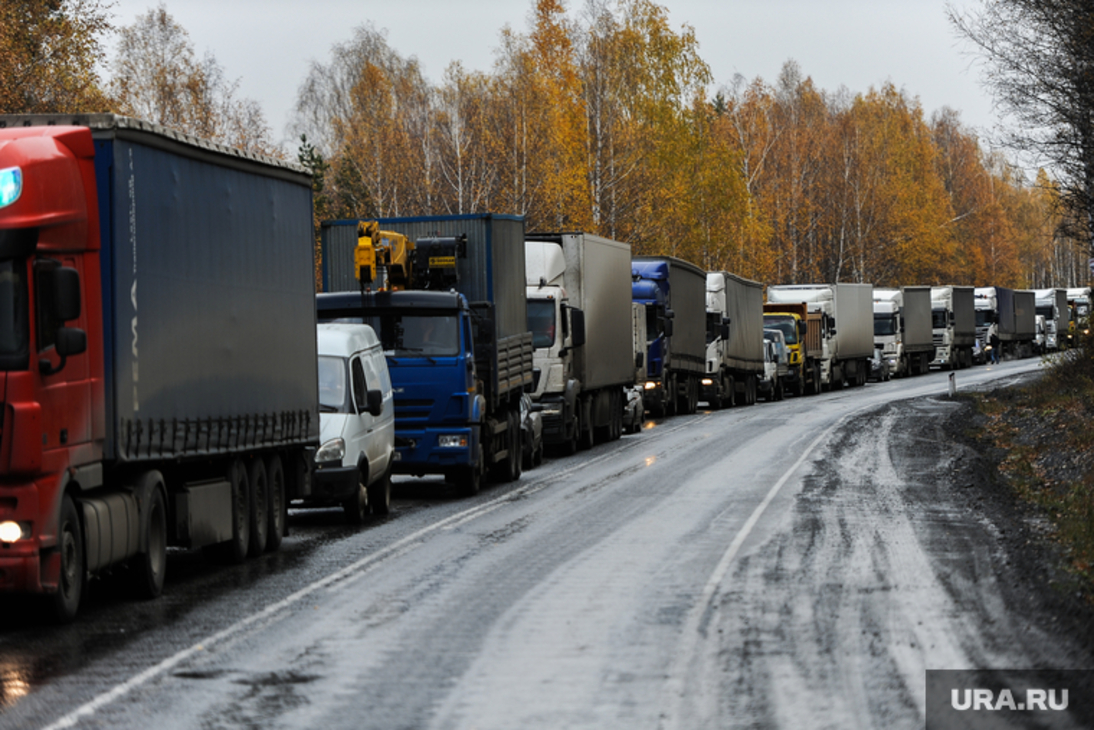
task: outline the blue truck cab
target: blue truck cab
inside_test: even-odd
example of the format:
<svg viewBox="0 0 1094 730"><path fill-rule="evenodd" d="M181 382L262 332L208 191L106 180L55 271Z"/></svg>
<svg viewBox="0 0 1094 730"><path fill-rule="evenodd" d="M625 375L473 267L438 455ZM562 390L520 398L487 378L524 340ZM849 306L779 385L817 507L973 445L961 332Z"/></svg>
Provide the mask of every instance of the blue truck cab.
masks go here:
<svg viewBox="0 0 1094 730"><path fill-rule="evenodd" d="M632 263L632 302L646 306L646 339L647 343L646 362L646 380L660 380L664 362L664 344L667 328L672 329L667 323L672 316L666 306L668 279L667 263L658 262Z"/></svg>
<svg viewBox="0 0 1094 730"><path fill-rule="evenodd" d="M700 381L705 371L706 337L706 272L691 263L672 257L636 257L632 259L632 302L645 306L647 323L646 330L647 345L645 382L641 384L645 408L656 417L695 412L699 395Z"/></svg>
<svg viewBox="0 0 1094 730"><path fill-rule="evenodd" d="M316 296L319 322L348 322L369 324L379 335L390 373L395 401L395 450L394 473L415 475L442 474L458 483L464 472L477 468L481 460L481 428L486 408L477 384L471 311L464 296L452 291L397 291L369 293L365 310L361 294L352 292L321 293Z"/></svg>

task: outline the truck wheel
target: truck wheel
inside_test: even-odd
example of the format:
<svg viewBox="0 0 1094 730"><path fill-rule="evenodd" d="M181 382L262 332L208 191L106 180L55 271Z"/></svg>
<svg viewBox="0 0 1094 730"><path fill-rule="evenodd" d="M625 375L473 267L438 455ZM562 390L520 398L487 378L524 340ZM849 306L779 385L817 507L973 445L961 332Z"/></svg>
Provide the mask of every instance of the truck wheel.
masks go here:
<svg viewBox="0 0 1094 730"><path fill-rule="evenodd" d="M522 450L519 446L520 435L519 416L516 411L510 410L507 415L507 453L505 461L495 464L491 471L491 475L497 480L503 482L510 482L518 480L521 474L522 460ZM588 430L591 439L592 428Z"/></svg>
<svg viewBox="0 0 1094 730"><path fill-rule="evenodd" d="M594 428L590 418L588 424L584 418L579 419L580 429L578 444L579 450L590 450L595 444L595 439Z"/></svg>
<svg viewBox="0 0 1094 730"><path fill-rule="evenodd" d="M387 515L390 511L392 466L389 462L389 466L381 478L376 482L368 487L368 493L367 500L373 514L380 515Z"/></svg>
<svg viewBox="0 0 1094 730"><path fill-rule="evenodd" d="M224 561L233 564L238 564L244 561L247 555L250 543L250 490L247 477L247 471L241 460L237 458L232 461L229 471L228 478L231 487L232 509L232 538L221 546L221 556Z"/></svg>
<svg viewBox="0 0 1094 730"><path fill-rule="evenodd" d="M167 527L166 506L162 476L157 472L149 472L142 476L142 484L138 489L138 493L145 493L145 485L152 488L147 492L149 499L145 512L147 516L144 526L146 533L141 540L146 546L146 551L133 557L130 564L133 574L132 584L135 594L141 599L154 599L162 593L166 568ZM152 480L155 484L147 485L145 480Z"/></svg>
<svg viewBox="0 0 1094 730"><path fill-rule="evenodd" d="M57 592L50 597L53 618L59 623L66 623L72 621L78 611L86 581L85 553L84 540L80 518L72 498L67 494L63 497L58 528L58 548L61 561Z"/></svg>
<svg viewBox="0 0 1094 730"><path fill-rule="evenodd" d="M482 475L483 454L480 446L478 452L478 457L476 463L468 466L460 467L453 471L454 481L460 494L464 496L472 496L478 493L481 487Z"/></svg>
<svg viewBox="0 0 1094 730"><path fill-rule="evenodd" d="M267 459L266 470L268 501L268 515L266 549L269 553L278 549L285 534L287 514L286 483L281 459L278 454L273 454Z"/></svg>
<svg viewBox="0 0 1094 730"><path fill-rule="evenodd" d="M255 458L251 463L248 472L248 482L250 490L249 532L248 557L255 557L263 553L266 549L269 505L267 476L263 459Z"/></svg>

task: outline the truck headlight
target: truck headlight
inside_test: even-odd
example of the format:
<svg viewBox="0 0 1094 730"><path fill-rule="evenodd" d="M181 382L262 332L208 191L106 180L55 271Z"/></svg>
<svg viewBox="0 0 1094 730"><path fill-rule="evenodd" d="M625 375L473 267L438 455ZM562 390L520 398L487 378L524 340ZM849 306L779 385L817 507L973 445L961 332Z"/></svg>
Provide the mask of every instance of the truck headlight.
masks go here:
<svg viewBox="0 0 1094 730"><path fill-rule="evenodd" d="M714 382L711 378L703 378L701 381L701 385L704 386L711 386L715 383Z"/></svg>
<svg viewBox="0 0 1094 730"><path fill-rule="evenodd" d="M643 386L645 390L652 390L657 388L659 384L655 381L646 381Z"/></svg>
<svg viewBox="0 0 1094 730"><path fill-rule="evenodd" d="M438 446L441 448L464 448L468 445L466 435L458 434L443 434L438 436Z"/></svg>
<svg viewBox="0 0 1094 730"><path fill-rule="evenodd" d="M31 534L31 523L27 522L4 521L0 523L0 543L13 543L25 537L29 538Z"/></svg>
<svg viewBox="0 0 1094 730"><path fill-rule="evenodd" d="M317 463L330 462L336 461L340 463L343 459L345 454L345 441L341 438L335 438L324 443L316 453L315 460Z"/></svg>

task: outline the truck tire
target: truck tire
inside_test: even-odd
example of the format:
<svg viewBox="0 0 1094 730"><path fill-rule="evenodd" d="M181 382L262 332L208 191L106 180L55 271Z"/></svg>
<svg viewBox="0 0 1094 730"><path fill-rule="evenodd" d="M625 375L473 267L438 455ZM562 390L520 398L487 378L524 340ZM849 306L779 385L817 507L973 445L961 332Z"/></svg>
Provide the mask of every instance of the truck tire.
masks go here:
<svg viewBox="0 0 1094 730"><path fill-rule="evenodd" d="M579 431L578 446L579 450L590 450L595 444L595 435L591 417L591 409L589 409L588 418L586 418L586 412L583 405L581 406L582 416L579 420L580 427Z"/></svg>
<svg viewBox="0 0 1094 730"><path fill-rule="evenodd" d="M230 564L238 564L243 562L247 555L250 543L250 492L246 468L240 459L235 458L229 467L228 480L231 488L232 510L232 538L219 546L219 554L222 560Z"/></svg>
<svg viewBox="0 0 1094 730"><path fill-rule="evenodd" d="M68 494L63 497L58 526L58 547L61 562L57 590L49 599L52 617L58 623L68 623L76 616L86 583L85 547L81 520L74 502Z"/></svg>
<svg viewBox="0 0 1094 730"><path fill-rule="evenodd" d="M268 484L264 461L262 458L254 458L251 462L248 472L248 483L250 490L248 557L256 557L264 552L266 548L269 511Z"/></svg>
<svg viewBox="0 0 1094 730"><path fill-rule="evenodd" d="M132 587L137 597L143 599L152 599L161 595L166 571L167 523L166 502L162 475L154 470L143 475L138 486L138 493L147 494L147 502L143 509L142 529L146 532L139 541L146 546L145 551L134 556L129 563L132 574Z"/></svg>
<svg viewBox="0 0 1094 730"><path fill-rule="evenodd" d="M504 461L495 464L491 471L491 476L498 481L505 482L517 481L520 477L522 465L522 450L520 446L520 433L519 414L514 410L510 410L506 415L507 431L507 453ZM591 439L592 431L591 427L588 431Z"/></svg>
<svg viewBox="0 0 1094 730"><path fill-rule="evenodd" d="M368 504L373 515L387 515L390 511L392 466L390 462L388 467L380 479L368 487Z"/></svg>
<svg viewBox="0 0 1094 730"><path fill-rule="evenodd" d="M278 550L285 534L285 528L287 520L287 507L285 474L280 456L275 453L268 457L266 464L266 475L269 506L266 546L268 553Z"/></svg>
<svg viewBox="0 0 1094 730"><path fill-rule="evenodd" d="M472 496L476 494L480 491L481 487L483 467L483 456L480 444L476 461L474 464L458 468L453 471L453 480L459 493L464 496Z"/></svg>

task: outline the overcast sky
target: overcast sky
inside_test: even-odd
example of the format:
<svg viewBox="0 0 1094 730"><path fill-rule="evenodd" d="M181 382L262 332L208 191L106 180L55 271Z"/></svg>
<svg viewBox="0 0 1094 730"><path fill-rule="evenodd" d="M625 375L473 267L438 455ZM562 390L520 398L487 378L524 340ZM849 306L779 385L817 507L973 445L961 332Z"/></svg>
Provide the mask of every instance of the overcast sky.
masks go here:
<svg viewBox="0 0 1094 730"><path fill-rule="evenodd" d="M912 96L918 97L927 115L945 106L958 110L964 123L985 134L996 124L989 95L981 87L979 74L967 45L957 37L945 14L947 0L661 0L675 29L686 23L695 28L700 54L713 70L714 87L731 84L735 74L774 81L785 61L794 59L819 88L832 92L843 86L856 94L889 81ZM275 135L291 152L296 146L285 135L296 94L311 61L328 62L331 45L349 39L353 27L369 22L386 31L389 44L402 56L417 56L428 79L438 83L448 63L459 59L468 70L491 70L500 30L506 25L525 33L533 0L308 0L167 0L166 9L188 32L199 56L211 51L229 78L240 81L240 95L258 100ZM152 0L114 0L115 25L131 25L137 16L158 4ZM949 4L963 10L978 7L980 0L949 0ZM581 10L584 0L570 0L571 13Z"/></svg>

